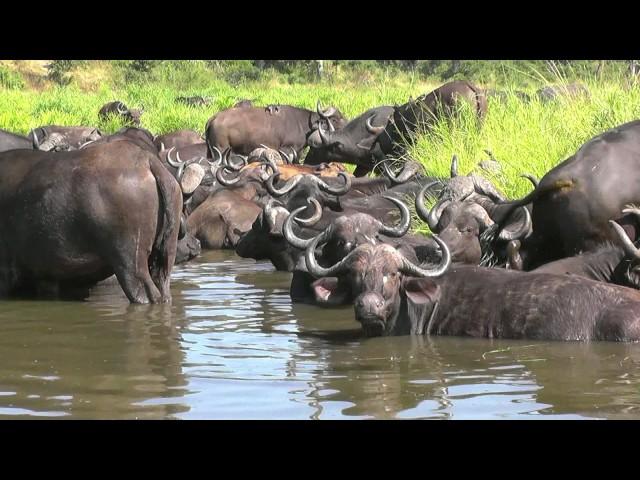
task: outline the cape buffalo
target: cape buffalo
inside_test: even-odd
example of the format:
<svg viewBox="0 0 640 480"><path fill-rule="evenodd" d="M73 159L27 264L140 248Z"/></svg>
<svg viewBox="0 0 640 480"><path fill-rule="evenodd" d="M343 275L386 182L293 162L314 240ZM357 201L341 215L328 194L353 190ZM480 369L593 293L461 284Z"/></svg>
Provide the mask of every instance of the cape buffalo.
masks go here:
<svg viewBox="0 0 640 480"><path fill-rule="evenodd" d="M419 267L400 251L386 244L359 246L338 263L327 268L321 267L315 259L316 241L305 252L308 271L319 279L313 286L319 303L334 304L353 300L356 319L367 336L394 335L452 335L497 338L581 341L599 340L620 341L640 341L640 292L634 290L577 277L521 272L464 265L449 266L451 258L445 243L434 235L443 252L441 265L434 268Z"/></svg>
<svg viewBox="0 0 640 480"><path fill-rule="evenodd" d="M55 132L45 138L39 138L35 135L30 135L30 137L25 137L8 131L0 130L0 152L20 149L50 151L63 151L69 149L69 145L64 136L59 133Z"/></svg>
<svg viewBox="0 0 640 480"><path fill-rule="evenodd" d="M28 137L34 141L39 142L43 142L54 133L63 136L65 141L70 148L77 149L89 142L97 140L103 136L102 132L98 129L93 127L77 126L69 126L48 125L35 128L29 132Z"/></svg>
<svg viewBox="0 0 640 480"><path fill-rule="evenodd" d="M618 244L605 243L594 250L571 257L565 258L547 263L530 271L536 273L548 273L562 275L574 275L598 281L640 289L640 251L628 236L624 228L615 221L609 221L611 227L618 239ZM517 270L522 270L522 261L519 255L519 239L509 243L508 250L508 267ZM625 209L622 213L633 214L636 218L640 217L640 209Z"/></svg>
<svg viewBox="0 0 640 480"><path fill-rule="evenodd" d="M405 146L412 141L416 133L427 131L443 114L446 119L455 112L459 97L471 104L479 119L483 118L487 109L486 98L479 88L466 81L456 81L448 83L425 95L396 107L384 106L371 109L349 122L344 128L331 132L325 132L321 124L309 137L310 150L304 163L313 164L332 161L356 164L355 176L363 176L370 172L374 166L388 155L401 156L406 153Z"/></svg>
<svg viewBox="0 0 640 480"><path fill-rule="evenodd" d="M165 134L159 135L154 138L154 143L159 151L167 150L173 147L179 148L194 144L204 144L204 140L200 134L192 130L186 129Z"/></svg>
<svg viewBox="0 0 640 480"><path fill-rule="evenodd" d="M0 152L18 149L27 149L29 150L38 149L38 143L34 142L33 139L4 130L0 130Z"/></svg>
<svg viewBox="0 0 640 480"><path fill-rule="evenodd" d="M254 149L264 145L277 150L291 147L299 154L307 144L307 138L318 124L323 123L330 129L342 128L346 121L340 112L335 108L331 107L323 111L318 104L317 112L286 105L279 105L277 115L268 109L253 107L231 108L218 113L207 122L205 129L205 135L208 145L224 150L229 147L237 154L247 155Z"/></svg>
<svg viewBox="0 0 640 480"><path fill-rule="evenodd" d="M547 102L555 100L562 96L571 98L582 97L580 96L589 97L589 92L586 86L580 83L571 83L566 85L552 85L541 88L536 92L536 96L543 102Z"/></svg>
<svg viewBox="0 0 640 480"><path fill-rule="evenodd" d="M493 217L496 222L503 223L515 208L532 204L533 233L522 241L522 258L524 270L528 270L557 259L573 256L581 252L596 249L601 243L617 240L608 223L610 219L616 219L627 205L640 204L640 190L636 187L640 178L633 173L640 170L640 120L635 120L607 131L588 141L573 155L549 171L530 194L519 200L500 202L498 215Z"/></svg>
<svg viewBox="0 0 640 480"><path fill-rule="evenodd" d="M82 291L115 273L124 292L130 301L136 303L170 303L169 279L176 253L182 198L178 184L160 162L156 154L125 140L96 145L85 149L54 154L46 152L19 150L0 153L0 296L33 293L40 295L65 295L71 291Z"/></svg>
<svg viewBox="0 0 640 480"><path fill-rule="evenodd" d="M526 237L531 231L531 218L528 210L523 206L508 224L502 225L498 232L493 218L499 205L506 198L490 182L481 176L472 175L462 176L457 173L457 158L454 154L451 167L451 178L443 187L439 193L439 199L429 211L425 207L425 194L433 183L425 185L417 194L415 203L418 216L429 225L431 231L438 234L451 251L454 262L476 264L483 262L495 262L495 258L504 256L498 247L497 243L514 241Z"/></svg>
<svg viewBox="0 0 640 480"><path fill-rule="evenodd" d="M136 109L129 109L122 101L113 101L115 102L110 102L102 106L98 113L100 120L106 121L109 116L117 115L126 121L126 122L135 126L139 126L141 117L144 112L144 108Z"/></svg>

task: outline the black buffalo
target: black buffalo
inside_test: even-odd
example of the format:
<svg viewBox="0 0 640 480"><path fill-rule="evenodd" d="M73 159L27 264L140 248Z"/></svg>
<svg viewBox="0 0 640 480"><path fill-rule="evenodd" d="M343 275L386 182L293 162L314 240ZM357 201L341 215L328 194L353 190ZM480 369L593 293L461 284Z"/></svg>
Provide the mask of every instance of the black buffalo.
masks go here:
<svg viewBox="0 0 640 480"><path fill-rule="evenodd" d="M103 135L101 131L95 127L47 125L35 128L29 132L27 137L40 144L48 139L53 134L61 135L68 146L73 149L78 149L82 146L90 142L100 139Z"/></svg>
<svg viewBox="0 0 640 480"><path fill-rule="evenodd" d="M402 252L388 245L361 245L338 263L327 268L321 267L315 259L315 242L305 251L308 271L320 279L313 284L319 303L340 304L353 300L356 319L368 336L393 335L450 335L497 338L581 341L599 340L620 341L640 341L640 291L577 277L521 272L464 265L450 265L451 258L445 243L434 237L442 249L442 260L440 266L428 268L418 266Z"/></svg>
<svg viewBox="0 0 640 480"><path fill-rule="evenodd" d="M472 175L462 176L457 173L457 157L453 156L451 168L451 177L439 192L438 200L430 210L425 209L425 195L431 184L426 184L416 196L416 211L419 217L428 224L431 231L438 234L451 251L454 262L473 264L486 263L498 263L506 260L506 242L520 240L531 233L531 220L529 211L524 207L514 214L509 222L502 225L498 230L493 217L497 214L501 202L505 201L505 197L487 180L480 176Z"/></svg>
<svg viewBox="0 0 640 480"><path fill-rule="evenodd" d="M122 101L114 101L103 105L99 111L98 115L101 120L105 121L111 116L118 116L125 120L125 122L134 126L139 126L141 122L141 117L144 112L144 108L136 109L130 109Z"/></svg>
<svg viewBox="0 0 640 480"><path fill-rule="evenodd" d="M536 273L548 273L562 275L574 275L597 281L640 289L640 251L628 236L623 226L614 221L610 221L611 228L618 238L618 244L605 243L594 250L570 257L552 261L530 271ZM510 243L508 249L508 267L517 270L522 270L522 262L519 256L519 240ZM622 212L640 218L640 209L626 209Z"/></svg>
<svg viewBox="0 0 640 480"><path fill-rule="evenodd" d="M173 147L175 148L179 148L195 144L205 144L201 134L189 129L184 129L165 134L159 135L154 138L154 143L159 151L167 150Z"/></svg>
<svg viewBox="0 0 640 480"><path fill-rule="evenodd" d="M640 171L640 120L635 120L607 131L588 141L573 155L549 171L540 181L537 187L523 199L501 203L498 215L494 216L495 221L501 223L514 209L531 204L533 227L532 235L522 241L521 256L524 270L530 270L545 263L595 249L604 242L617 240L609 225L609 220L619 218L621 212L627 205L640 204L639 176L634 173ZM636 233L632 231L632 238L637 238Z"/></svg>
<svg viewBox="0 0 640 480"><path fill-rule="evenodd" d="M17 150L0 153L0 294L4 296L29 294L61 296L85 290L97 282L115 274L128 299L135 303L158 303L171 301L169 286L170 276L176 253L182 198L178 184L160 162L155 153L124 139L74 151L57 153Z"/></svg>
<svg viewBox="0 0 640 480"><path fill-rule="evenodd" d="M438 119L451 117L458 107L458 100L461 98L470 103L478 117L483 118L487 109L487 103L483 92L471 83L464 81L457 81L448 83L429 93L399 106L384 106L373 108L352 120L342 129L331 132L325 132L321 124L309 138L310 150L304 163L313 164L324 162L341 162L359 165L353 173L357 176L365 175L388 155L401 156L406 153L406 145L412 141L417 133L428 131Z"/></svg>
<svg viewBox="0 0 640 480"><path fill-rule="evenodd" d="M27 149L29 150L38 149L38 143L33 141L33 139L4 130L0 130L0 152L19 149Z"/></svg>
<svg viewBox="0 0 640 480"><path fill-rule="evenodd" d="M318 105L317 112L301 108L279 104L276 115L274 109L254 107L231 108L218 113L207 122L205 129L205 137L208 144L221 150L230 148L237 154L247 155L252 151L262 145L278 150L285 148L291 148L296 151L298 155L307 144L307 138L318 124L323 123L330 129L342 128L346 122L341 113L336 109L331 107L323 111Z"/></svg>
<svg viewBox="0 0 640 480"><path fill-rule="evenodd" d="M543 102L548 102L556 100L561 97L575 98L580 97L589 97L589 91L586 86L580 83L571 83L564 85L550 85L539 89L536 93L537 98Z"/></svg>
<svg viewBox="0 0 640 480"><path fill-rule="evenodd" d="M25 137L8 131L0 130L0 152L19 149L49 151L61 151L68 150L70 147L64 136L59 133L53 133L45 138L38 138L35 136Z"/></svg>

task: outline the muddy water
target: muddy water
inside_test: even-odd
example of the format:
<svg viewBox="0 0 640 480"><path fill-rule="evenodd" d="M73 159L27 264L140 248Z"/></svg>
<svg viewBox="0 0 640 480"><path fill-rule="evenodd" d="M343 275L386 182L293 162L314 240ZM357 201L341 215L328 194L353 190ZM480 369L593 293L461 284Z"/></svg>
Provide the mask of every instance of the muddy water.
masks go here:
<svg viewBox="0 0 640 480"><path fill-rule="evenodd" d="M270 264L237 258L232 252L210 252L173 272L173 306L130 306L117 286L107 284L96 288L87 302L0 301L0 418L157 419L354 419L363 418L512 419L640 418L640 346L608 343L587 344L432 337L361 338L351 308L328 310L290 304L288 293L290 273L275 272Z"/></svg>

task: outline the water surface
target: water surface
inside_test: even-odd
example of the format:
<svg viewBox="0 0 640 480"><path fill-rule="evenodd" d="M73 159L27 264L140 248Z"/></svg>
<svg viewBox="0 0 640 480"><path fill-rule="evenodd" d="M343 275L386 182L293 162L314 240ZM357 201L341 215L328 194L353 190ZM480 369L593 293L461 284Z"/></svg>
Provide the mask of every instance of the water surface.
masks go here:
<svg viewBox="0 0 640 480"><path fill-rule="evenodd" d="M271 264L238 258L233 252L208 252L188 264L174 268L172 284L172 306L131 306L117 285L99 285L86 302L0 301L0 418L165 419L524 419L640 418L640 344L507 341L445 337L422 337L362 338L351 307L327 310L305 305L291 305L288 293L291 274L274 270Z"/></svg>

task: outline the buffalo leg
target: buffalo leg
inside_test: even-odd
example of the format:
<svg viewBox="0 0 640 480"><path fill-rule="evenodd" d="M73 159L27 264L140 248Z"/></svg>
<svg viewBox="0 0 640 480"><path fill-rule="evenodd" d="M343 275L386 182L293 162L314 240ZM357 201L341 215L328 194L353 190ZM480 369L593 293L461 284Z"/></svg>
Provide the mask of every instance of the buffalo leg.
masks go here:
<svg viewBox="0 0 640 480"><path fill-rule="evenodd" d="M125 248L121 248L116 252L135 252L135 254L130 256L125 253L117 255L117 260L113 267L119 283L128 299L133 303L162 303L162 294L151 277L149 269L148 260L151 249L141 247L137 242L135 246L129 245Z"/></svg>
<svg viewBox="0 0 640 480"><path fill-rule="evenodd" d="M130 302L142 304L151 303L162 303L162 296L159 290L151 278L148 271L142 271L138 273L133 272L126 268L116 268L116 276L120 285Z"/></svg>

